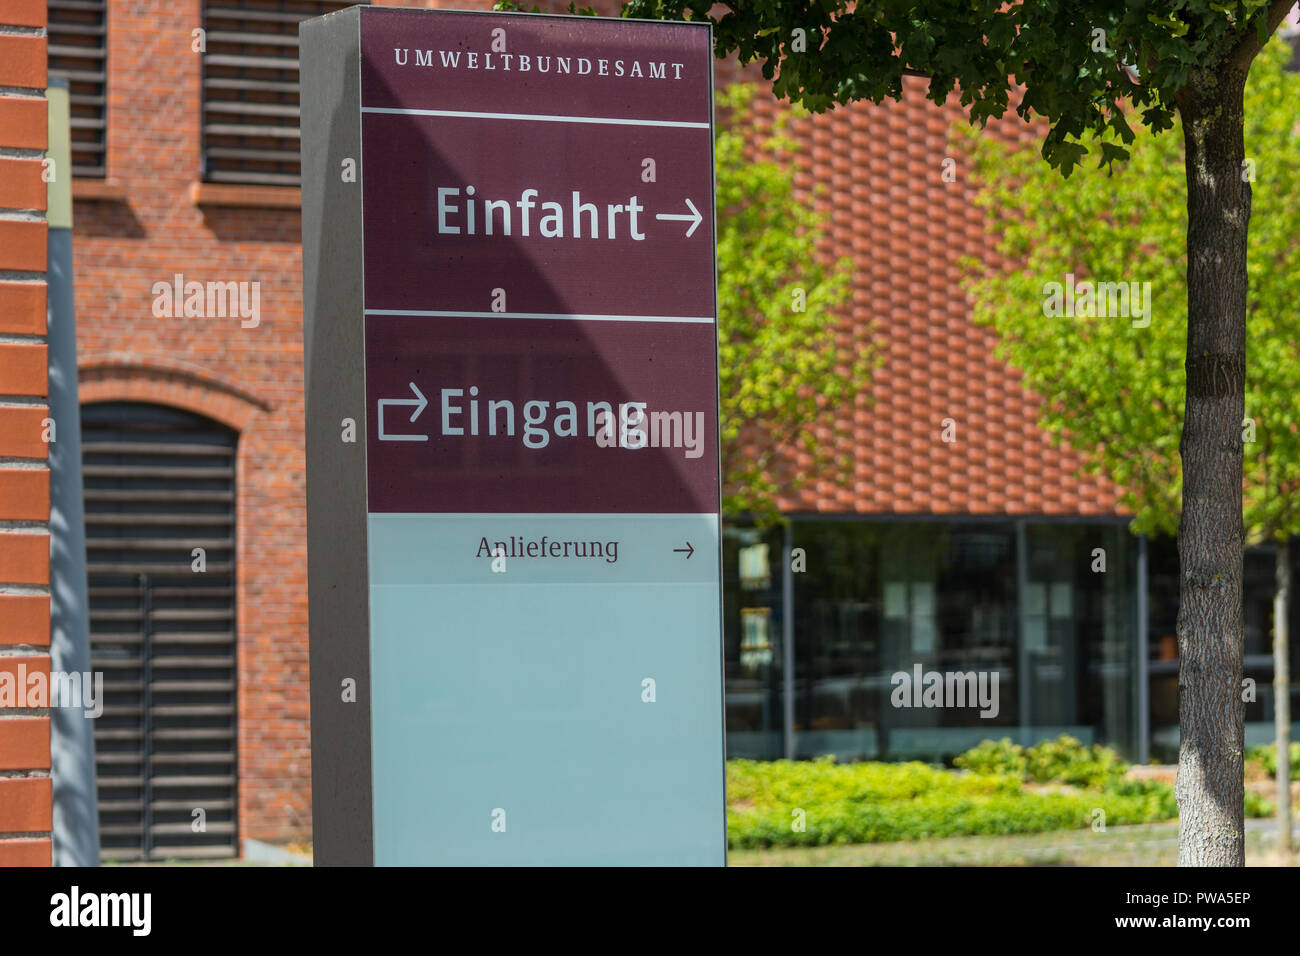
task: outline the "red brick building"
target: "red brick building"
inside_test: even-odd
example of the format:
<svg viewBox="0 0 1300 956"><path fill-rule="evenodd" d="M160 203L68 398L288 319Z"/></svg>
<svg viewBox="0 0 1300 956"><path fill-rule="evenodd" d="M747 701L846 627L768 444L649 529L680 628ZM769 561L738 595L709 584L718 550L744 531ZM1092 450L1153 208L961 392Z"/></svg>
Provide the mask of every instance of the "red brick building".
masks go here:
<svg viewBox="0 0 1300 956"><path fill-rule="evenodd" d="M104 855L231 852L239 838L289 843L311 839L305 535L300 221L296 183L296 21L348 4L294 0L48 0L50 70L71 82L74 120L75 274L81 398L84 407L93 647L118 688L120 707L97 731ZM923 98L924 81L910 80L902 103L844 108L794 124L806 145L798 185L829 217L826 254L853 256L853 297L843 335L875 338L882 360L842 450L853 463L847 481L817 480L783 506L803 518L889 519L894 530L870 539L877 555L908 551L907 540L891 538L910 516L926 529L962 525L936 547L933 565L896 576L885 561L854 585L874 598L813 594L813 577L790 587L807 620L781 599L781 575L738 571L728 593L729 732L734 752L769 756L835 752L856 756L938 752L933 728L886 728L865 675L905 627L912 650L941 660L947 634L994 660L1000 635L1039 635L1007 653L1008 666L1049 668L1084 654L1086 632L1105 630L1119 676L1079 678L1078 706L1055 703L1050 683L1019 692L1014 728L1098 728L1097 740L1137 739L1141 645L1126 595L1050 577L1057 545L1074 555L1100 534L1126 550L1112 487L1077 475L1079 461L1051 445L1015 372L993 357L993 333L974 326L957 284L957 261L988 244L958 157L955 183L941 177L957 105L938 108ZM257 320L168 311L165 300L178 275L182 282L256 283ZM802 544L797 524L793 539L741 535L728 553L729 566L749 560L738 550ZM778 628L792 636L797 623L808 653L788 651L786 673L771 648ZM825 522L814 527L807 548L859 547ZM991 605L976 598L945 608L943 595L994 588L1009 595ZM1016 588L995 570L1010 555L1025 555ZM206 839L191 836L189 804L208 808ZM1106 628L1069 607L1110 602ZM22 246L0 221L0 256ZM766 93L757 114L761 128L779 108ZM0 409L0 439L11 432L10 418L28 411ZM969 589L950 583L976 565L982 569ZM957 423L958 442L938 440L946 418ZM1076 529L1066 545L1052 528ZM19 374L6 356L0 377ZM0 135L10 121L0 99ZM737 73L720 65L719 83Z"/></svg>
<svg viewBox="0 0 1300 956"><path fill-rule="evenodd" d="M296 37L296 28L274 21L216 19L217 3L111 0L105 17L107 56L102 68L64 52L73 74L104 73L105 110L85 114L104 121L102 154L88 147L79 154L85 173L75 183L75 273L82 402L153 403L208 418L237 434L234 513L235 619L212 621L213 629L233 638L237 674L217 666L210 679L234 683L234 738L224 749L238 754L228 767L203 767L203 776L237 776L239 832L244 836L284 841L306 837L311 821L302 417L303 407L298 191L290 186L247 186L204 176L204 123L214 127L223 116L205 108L204 58L240 45L223 41L220 28L265 28ZM236 319L155 318L153 284L171 283L178 273L188 281L259 282L261 321L254 329ZM84 36L51 23L52 58ZM100 815L107 854L113 825L130 827L134 814ZM81 25L80 6L51 4L69 26ZM175 556L152 552L143 560L188 562L189 549L180 541ZM207 54L195 52L195 29L207 29ZM266 13L296 5L230 4ZM210 811L209 828L235 814ZM105 790L101 748L101 804L115 796ZM92 591L97 561L92 539ZM305 11L330 4L297 4ZM228 551L211 559L233 561Z"/></svg>

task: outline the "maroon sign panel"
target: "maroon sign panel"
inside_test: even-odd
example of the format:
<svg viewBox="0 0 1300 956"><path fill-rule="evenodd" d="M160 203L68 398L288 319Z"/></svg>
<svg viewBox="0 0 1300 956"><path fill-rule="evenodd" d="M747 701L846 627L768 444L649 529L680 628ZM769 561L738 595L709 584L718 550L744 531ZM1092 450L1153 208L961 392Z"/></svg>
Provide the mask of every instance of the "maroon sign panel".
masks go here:
<svg viewBox="0 0 1300 956"><path fill-rule="evenodd" d="M712 166L710 33L707 27L586 18L365 9L361 18L362 146L369 494L371 512L715 513L718 509L715 284Z"/></svg>
<svg viewBox="0 0 1300 956"><path fill-rule="evenodd" d="M539 17L527 15L444 12L435 21L424 11L373 9L364 11L361 40L363 105L372 107L440 109L449 111L502 112L542 116L555 113L587 118L709 124L711 116L711 35L707 25L582 17Z"/></svg>
<svg viewBox="0 0 1300 956"><path fill-rule="evenodd" d="M373 455L368 479L371 512L710 513L718 508L714 380L701 373L701 357L713 354L713 328L708 325L484 319L431 326L426 318L394 317L368 320L366 331L367 375ZM379 440L380 436L428 436L426 441ZM377 404L384 398L400 399L407 404ZM412 423L422 395L427 403Z"/></svg>

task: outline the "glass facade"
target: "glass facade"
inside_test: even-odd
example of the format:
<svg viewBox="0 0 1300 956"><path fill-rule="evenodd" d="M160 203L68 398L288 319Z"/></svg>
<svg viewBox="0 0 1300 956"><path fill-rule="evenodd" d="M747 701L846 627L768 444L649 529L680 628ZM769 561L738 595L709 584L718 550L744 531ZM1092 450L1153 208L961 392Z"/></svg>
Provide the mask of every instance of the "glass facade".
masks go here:
<svg viewBox="0 0 1300 956"><path fill-rule="evenodd" d="M781 683L784 615L783 593L783 532L727 525L723 530L725 682L727 751L730 756L773 760L783 756L783 688Z"/></svg>
<svg viewBox="0 0 1300 956"><path fill-rule="evenodd" d="M728 526L724 547L728 755L803 758L832 754L839 759L948 759L984 739L1006 737L1027 744L1066 733L1136 755L1138 739L1137 541L1119 524L1067 524L1048 522L878 520L798 517L782 530ZM788 722L784 706L787 690L793 705Z"/></svg>
<svg viewBox="0 0 1300 956"><path fill-rule="evenodd" d="M728 755L764 759L833 755L842 760L947 759L987 738L1007 737L1026 745L1064 733L1116 748L1128 759L1178 760L1178 550L1172 537L1146 540L1146 689L1142 685L1138 590L1141 543L1122 522L995 521L840 518L794 516L786 528L763 529L731 522L724 529L724 608ZM1246 710L1246 746L1272 742L1274 713L1272 612L1275 552L1271 546L1249 549L1245 556L1245 676L1256 682ZM1290 610L1291 711L1300 716L1300 596L1293 596ZM1300 595L1300 540L1291 545L1292 578ZM1300 721L1292 723L1292 740L1300 739Z"/></svg>

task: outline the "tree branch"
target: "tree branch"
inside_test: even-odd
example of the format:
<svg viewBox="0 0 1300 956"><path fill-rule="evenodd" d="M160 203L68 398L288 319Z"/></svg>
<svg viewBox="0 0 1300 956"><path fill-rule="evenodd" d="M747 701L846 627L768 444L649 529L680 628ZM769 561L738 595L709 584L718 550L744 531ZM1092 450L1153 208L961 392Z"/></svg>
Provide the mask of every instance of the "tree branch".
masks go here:
<svg viewBox="0 0 1300 956"><path fill-rule="evenodd" d="M1145 54L1145 61L1144 65L1148 74L1154 74L1159 65L1160 60L1157 52L1154 46L1149 40L1144 39L1140 41L1140 52Z"/></svg>
<svg viewBox="0 0 1300 956"><path fill-rule="evenodd" d="M1245 33L1228 56L1226 61L1227 65L1243 72L1247 71L1252 61L1262 48L1254 22L1254 18L1245 25ZM1265 43L1272 36L1295 3L1295 0L1274 0L1264 14L1266 18Z"/></svg>

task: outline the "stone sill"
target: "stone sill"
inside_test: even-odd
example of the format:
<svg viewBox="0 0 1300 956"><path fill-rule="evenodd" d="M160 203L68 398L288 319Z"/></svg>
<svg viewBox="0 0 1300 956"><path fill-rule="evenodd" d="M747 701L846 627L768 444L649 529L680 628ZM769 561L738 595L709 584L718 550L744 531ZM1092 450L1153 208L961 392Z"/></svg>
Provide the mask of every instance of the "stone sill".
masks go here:
<svg viewBox="0 0 1300 956"><path fill-rule="evenodd" d="M194 182L189 189L192 203L200 206L299 209L301 202L301 191L298 187L275 186L258 186Z"/></svg>
<svg viewBox="0 0 1300 956"><path fill-rule="evenodd" d="M128 196L124 185L119 181L112 179L74 177L72 184L72 196L74 200L100 201L111 202L124 202Z"/></svg>

